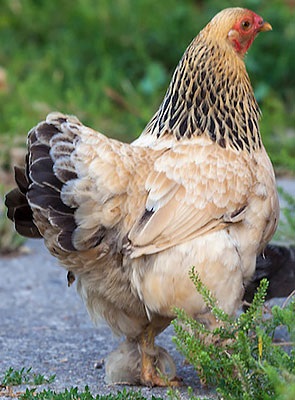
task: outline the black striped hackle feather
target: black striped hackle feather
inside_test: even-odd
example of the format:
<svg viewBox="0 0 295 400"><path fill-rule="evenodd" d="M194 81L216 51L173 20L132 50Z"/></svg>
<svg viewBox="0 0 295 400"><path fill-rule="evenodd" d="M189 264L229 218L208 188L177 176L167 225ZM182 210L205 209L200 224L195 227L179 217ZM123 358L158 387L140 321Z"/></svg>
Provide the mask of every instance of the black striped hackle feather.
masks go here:
<svg viewBox="0 0 295 400"><path fill-rule="evenodd" d="M196 136L206 135L224 149L228 146L238 151L243 150L249 151L261 148L261 140L258 122L260 117L260 110L255 99L254 94L245 66L244 61L233 49L231 45L224 45L225 40L218 40L224 32L212 32L214 28L213 19L190 44L179 63L175 71L163 101L158 110L145 128L144 135L155 135L160 138L165 135L173 134L179 140ZM213 35L217 37L212 40Z"/></svg>

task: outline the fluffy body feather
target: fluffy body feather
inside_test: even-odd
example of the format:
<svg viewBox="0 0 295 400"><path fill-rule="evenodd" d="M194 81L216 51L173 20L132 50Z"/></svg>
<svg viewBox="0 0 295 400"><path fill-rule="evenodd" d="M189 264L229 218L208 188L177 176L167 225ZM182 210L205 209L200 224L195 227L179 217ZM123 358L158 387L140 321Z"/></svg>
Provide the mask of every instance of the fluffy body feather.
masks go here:
<svg viewBox="0 0 295 400"><path fill-rule="evenodd" d="M140 359L140 372L135 380L144 384L159 385L166 384L155 372L155 359L160 359L160 369L174 371L171 360L163 350L154 346L154 337L167 327L174 315L173 310L175 306L185 309L188 313L210 325L216 324L189 277L189 271L193 265L200 277L216 297L220 306L232 315L240 304L245 284L254 273L256 257L271 238L276 227L278 216L278 203L273 169L261 141L258 123L260 112L254 96L242 57L259 31L268 30L269 25L249 10L229 9L219 13L191 43L176 70L162 104L140 137L130 145L109 138L81 124L75 117L53 113L29 132L27 165L25 170L16 169L16 178L19 188L7 195L8 216L15 221L16 227L23 235L43 237L49 250L69 272L69 282L76 276L78 289L93 320L104 318L115 333L125 335L128 341L108 363L108 380L126 379L126 360ZM251 21L256 30L246 36L236 35L245 20ZM177 384L177 379L172 379L170 384Z"/></svg>

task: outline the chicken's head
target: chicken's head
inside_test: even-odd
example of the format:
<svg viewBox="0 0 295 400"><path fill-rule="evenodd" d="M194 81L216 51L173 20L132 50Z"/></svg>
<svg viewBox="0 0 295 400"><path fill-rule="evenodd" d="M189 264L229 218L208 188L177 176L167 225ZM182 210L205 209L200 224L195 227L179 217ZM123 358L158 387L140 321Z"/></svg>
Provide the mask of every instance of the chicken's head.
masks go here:
<svg viewBox="0 0 295 400"><path fill-rule="evenodd" d="M222 46L222 42L230 44L239 56L243 57L259 32L272 30L271 25L263 20L263 18L250 10L241 8L229 8L223 10L214 17L204 30L204 33L209 35L213 40L218 41Z"/></svg>
<svg viewBox="0 0 295 400"><path fill-rule="evenodd" d="M228 37L229 40L233 45L237 53L244 55L252 43L258 33L262 31L268 31L272 29L271 25L263 20L260 16L249 10L245 10L245 14L241 18L237 20L235 24L229 32Z"/></svg>

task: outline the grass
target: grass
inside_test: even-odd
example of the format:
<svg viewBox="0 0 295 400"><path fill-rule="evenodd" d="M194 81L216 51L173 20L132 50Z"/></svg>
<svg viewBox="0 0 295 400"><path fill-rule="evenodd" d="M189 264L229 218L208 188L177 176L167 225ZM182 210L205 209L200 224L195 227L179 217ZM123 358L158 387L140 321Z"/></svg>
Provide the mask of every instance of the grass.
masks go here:
<svg viewBox="0 0 295 400"><path fill-rule="evenodd" d="M40 385L54 382L55 378L55 375L50 376L49 378L45 378L45 376L40 374L36 374L32 372L32 368L31 367L27 369L23 368L19 370L15 370L14 368L10 368L6 371L4 376L1 382L1 386L14 386L24 384L36 385Z"/></svg>
<svg viewBox="0 0 295 400"><path fill-rule="evenodd" d="M47 379L44 375L32 373L32 368L16 370L10 367L5 373L0 385L0 395L16 397L15 396L21 400L45 400L49 399L52 400L146 400L146 398L142 395L140 390L138 391L124 389L114 394L112 393L105 395L93 395L88 386L85 386L84 390L80 390L76 387L72 387L61 392L57 392L50 389L44 389L38 392L35 386L53 383L56 378L54 374ZM12 387L23 385L31 386L20 392L14 392ZM162 397L152 396L152 400L162 400ZM171 400L176 398L172 391L169 396Z"/></svg>
<svg viewBox="0 0 295 400"><path fill-rule="evenodd" d="M0 98L1 117L0 124L0 135L10 142L13 136L21 135L25 143L26 132L50 111L57 109L64 112L75 114L85 123L109 135L128 141L137 137L153 114L162 99L174 69L188 44L204 25L221 9L233 5L231 0L185 1L169 0L162 2L155 0L104 0L97 2L90 0L78 0L74 2L60 0L57 7L54 2L29 0L2 0L0 22ZM261 129L265 144L278 170L295 170L295 111L293 107L295 100L293 65L293 51L295 39L294 10L288 1L272 0L236 0L235 6L249 7L259 13L273 25L273 32L264 34L258 37L246 58L247 67L263 114Z"/></svg>
<svg viewBox="0 0 295 400"><path fill-rule="evenodd" d="M142 395L140 391L129 390L123 389L123 391L119 391L115 394L99 395L94 396L86 385L84 391L80 391L76 388L67 389L63 392L57 393L53 391L49 390L45 390L41 392L36 393L34 389L27 389L25 393L19 398L22 400L43 400L47 399L58 400L146 400L146 397ZM158 397L152 396L152 400L162 400L162 398Z"/></svg>
<svg viewBox="0 0 295 400"><path fill-rule="evenodd" d="M86 386L83 391L79 390L77 387L68 389L58 393L50 389L44 389L43 391L37 392L35 387L31 389L27 388L23 393L18 393L18 398L21 400L146 400L146 397L143 396L140 391L129 390L123 389L122 391L118 391L116 394L98 395L93 395L90 390L88 386ZM152 400L162 400L162 398L158 397L152 396Z"/></svg>

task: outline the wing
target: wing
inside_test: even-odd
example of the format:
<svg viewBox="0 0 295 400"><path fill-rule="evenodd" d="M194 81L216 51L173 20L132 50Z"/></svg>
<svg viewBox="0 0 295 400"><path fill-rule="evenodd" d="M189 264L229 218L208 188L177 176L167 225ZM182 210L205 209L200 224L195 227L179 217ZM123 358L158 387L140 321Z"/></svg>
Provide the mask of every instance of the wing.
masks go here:
<svg viewBox="0 0 295 400"><path fill-rule="evenodd" d="M255 178L247 164L247 160L231 150L223 149L198 137L199 145L177 143L174 149L168 150L161 155L155 162L153 171L149 175L146 182L146 189L148 193L144 214L137 221L128 235L133 247L132 257L137 257L141 255L155 253L190 240L213 230L221 229L227 224L240 222L246 210L251 193Z"/></svg>

